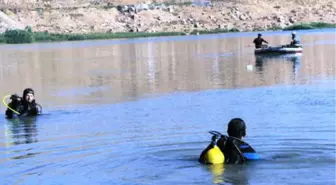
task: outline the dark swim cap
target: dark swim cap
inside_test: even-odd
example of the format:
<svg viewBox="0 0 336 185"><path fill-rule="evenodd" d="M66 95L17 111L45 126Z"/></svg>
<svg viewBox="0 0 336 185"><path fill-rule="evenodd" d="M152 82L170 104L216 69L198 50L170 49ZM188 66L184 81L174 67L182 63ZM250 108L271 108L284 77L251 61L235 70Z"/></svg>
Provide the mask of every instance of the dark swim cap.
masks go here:
<svg viewBox="0 0 336 185"><path fill-rule="evenodd" d="M262 34L260 33L258 33L258 36L262 36Z"/></svg>
<svg viewBox="0 0 336 185"><path fill-rule="evenodd" d="M23 92L23 98L29 93L33 94L34 96L34 90L30 88L26 88Z"/></svg>
<svg viewBox="0 0 336 185"><path fill-rule="evenodd" d="M246 135L246 126L244 121L240 118L235 118L233 119L229 122L227 131L229 136L237 137L238 138L245 137Z"/></svg>

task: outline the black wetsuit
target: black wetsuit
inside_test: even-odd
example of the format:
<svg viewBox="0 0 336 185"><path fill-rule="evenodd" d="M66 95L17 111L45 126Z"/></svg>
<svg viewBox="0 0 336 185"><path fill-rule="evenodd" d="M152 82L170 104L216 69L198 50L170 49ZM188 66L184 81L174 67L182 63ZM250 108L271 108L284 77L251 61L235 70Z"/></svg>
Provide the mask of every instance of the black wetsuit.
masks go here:
<svg viewBox="0 0 336 185"><path fill-rule="evenodd" d="M41 113L41 108L36 102L35 104L35 100L31 103L21 100L12 99L8 106L15 110L17 112L21 114L19 115L11 110L7 108L6 112L5 113L7 117L8 118L10 119L15 117L30 116L35 116Z"/></svg>
<svg viewBox="0 0 336 185"><path fill-rule="evenodd" d="M228 164L240 164L244 163L247 159L243 156L240 146L241 146L241 143L237 140L230 138L222 137L218 140L217 145L221 150L225 157L225 163Z"/></svg>
<svg viewBox="0 0 336 185"><path fill-rule="evenodd" d="M260 37L261 38L257 37L259 38L255 38L253 42L255 44L255 48L261 48L263 42L268 43L268 42L264 40L264 39Z"/></svg>

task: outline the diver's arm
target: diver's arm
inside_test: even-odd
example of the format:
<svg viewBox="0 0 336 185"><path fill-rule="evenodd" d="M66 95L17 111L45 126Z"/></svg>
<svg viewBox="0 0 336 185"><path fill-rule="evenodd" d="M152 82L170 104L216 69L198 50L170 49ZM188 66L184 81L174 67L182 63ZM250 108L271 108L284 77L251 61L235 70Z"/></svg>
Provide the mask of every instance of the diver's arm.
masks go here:
<svg viewBox="0 0 336 185"><path fill-rule="evenodd" d="M36 116L42 113L42 106L35 102L35 101L34 99L32 103L27 103L29 104L25 107L22 107L23 110L21 111L25 113L25 116Z"/></svg>
<svg viewBox="0 0 336 185"><path fill-rule="evenodd" d="M38 109L35 105L29 112L29 115L35 116L38 115Z"/></svg>
<svg viewBox="0 0 336 185"><path fill-rule="evenodd" d="M41 105L36 103L36 104L35 108L36 106L37 115L43 114L42 113L42 106Z"/></svg>
<svg viewBox="0 0 336 185"><path fill-rule="evenodd" d="M38 115L41 113L41 109L39 105L38 104L34 102L33 106L31 110L29 112L30 115L35 115L33 116Z"/></svg>

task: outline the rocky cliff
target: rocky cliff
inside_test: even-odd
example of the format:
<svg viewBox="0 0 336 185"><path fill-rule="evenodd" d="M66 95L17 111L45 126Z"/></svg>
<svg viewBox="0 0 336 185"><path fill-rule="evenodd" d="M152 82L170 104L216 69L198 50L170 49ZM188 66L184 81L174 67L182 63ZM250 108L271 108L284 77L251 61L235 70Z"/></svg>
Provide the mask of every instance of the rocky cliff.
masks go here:
<svg viewBox="0 0 336 185"><path fill-rule="evenodd" d="M111 1L107 0L64 0L60 1L52 0L0 0L1 9L0 16L0 32L4 32L8 28L20 28L23 26L31 26L34 31L45 31L61 33L119 32L164 32L181 31L188 32L195 29L204 30L209 30L219 28L235 28L241 31L264 30L273 27L283 27L302 22L320 22L335 23L336 8L334 0L290 0L286 1L280 0L260 0L206 1L199 1L188 2L184 1L172 2L162 2L164 1L149 2L130 0Z"/></svg>

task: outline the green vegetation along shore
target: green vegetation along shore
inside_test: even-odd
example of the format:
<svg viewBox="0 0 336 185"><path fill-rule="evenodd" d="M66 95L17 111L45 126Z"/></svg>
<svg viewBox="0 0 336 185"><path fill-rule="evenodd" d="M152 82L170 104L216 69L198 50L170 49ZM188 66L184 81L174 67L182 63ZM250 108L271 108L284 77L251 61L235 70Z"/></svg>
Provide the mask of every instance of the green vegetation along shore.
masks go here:
<svg viewBox="0 0 336 185"><path fill-rule="evenodd" d="M27 27L25 30L8 30L4 33L0 34L0 43L15 44L27 43L42 42L70 41L88 40L107 39L129 38L144 37L172 36L188 35L205 34L212 34L232 32L239 32L242 30L234 29L229 30L225 29L203 30L195 30L189 33L179 32L155 32L151 33L145 32L133 32L103 33L75 34L60 34L44 32L33 32L31 28ZM282 29L280 28L271 28L267 30L296 30L315 29L332 28L336 28L336 24L333 24L321 22L313 22L311 23L302 23L293 25ZM268 31L266 30L254 30L257 31Z"/></svg>

